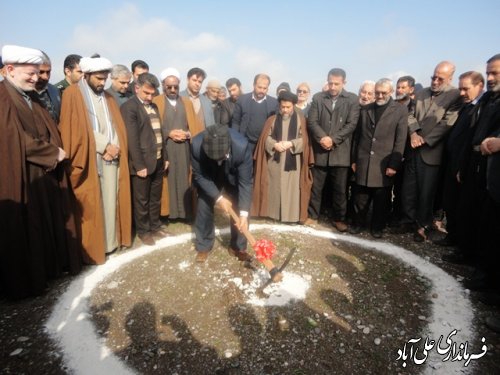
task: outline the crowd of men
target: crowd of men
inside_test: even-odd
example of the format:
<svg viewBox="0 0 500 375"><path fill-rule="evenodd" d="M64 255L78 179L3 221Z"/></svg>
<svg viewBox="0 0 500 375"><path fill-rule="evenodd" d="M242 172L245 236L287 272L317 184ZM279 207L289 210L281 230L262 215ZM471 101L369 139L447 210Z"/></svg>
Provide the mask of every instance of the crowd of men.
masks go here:
<svg viewBox="0 0 500 375"><path fill-rule="evenodd" d="M294 93L287 82L279 84L275 98L268 93L271 80L267 74L256 74L251 93L242 93L240 79L230 78L223 87L217 80L207 81L205 93L200 92L207 73L197 66L187 72L185 90L181 90L181 74L173 66L161 71L159 78L149 72L148 64L140 59L133 62L130 69L98 55L87 57L71 54L64 60L64 79L55 85L50 84L51 60L42 50L9 45L2 47L0 105L0 171L1 291L12 299L43 293L48 280L67 272L77 274L84 264L104 264L107 254L132 245L133 233L147 246L169 234L161 217L193 223L197 262L205 262L214 244L214 207L230 212L234 207L240 218L233 220L229 253L242 261L249 261L245 233L251 216L315 226L326 217L337 231L357 234L366 229L375 238L382 238L388 224L395 233L412 232L414 241L423 242L437 237L436 244L454 247L443 259L449 262L474 264L476 271L465 283L468 288L492 290L486 301L499 303L498 242L495 236L500 227L500 53L486 62L486 80L481 72L469 71L460 74L458 88L451 86L456 67L449 60L438 63L433 72L429 87L419 88L411 76L400 77L395 86L389 78L363 82L357 95L346 90L346 70L339 68L330 69L324 89L312 96L307 82L300 83ZM447 234L440 237L430 236L437 230ZM112 86L104 90L109 76Z"/></svg>

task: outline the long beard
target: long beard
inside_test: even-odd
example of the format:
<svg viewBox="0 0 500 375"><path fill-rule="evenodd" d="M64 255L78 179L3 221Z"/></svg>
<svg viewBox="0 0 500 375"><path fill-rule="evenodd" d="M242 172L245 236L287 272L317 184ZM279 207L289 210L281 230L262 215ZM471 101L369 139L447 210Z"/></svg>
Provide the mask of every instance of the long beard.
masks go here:
<svg viewBox="0 0 500 375"><path fill-rule="evenodd" d="M291 115L289 114L282 114L282 118L284 121L288 121L291 117Z"/></svg>

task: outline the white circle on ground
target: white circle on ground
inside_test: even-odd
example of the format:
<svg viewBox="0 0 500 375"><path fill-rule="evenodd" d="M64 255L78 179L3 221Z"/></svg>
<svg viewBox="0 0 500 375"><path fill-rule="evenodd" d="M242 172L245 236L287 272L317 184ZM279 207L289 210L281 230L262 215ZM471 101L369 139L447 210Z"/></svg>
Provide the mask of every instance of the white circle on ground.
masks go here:
<svg viewBox="0 0 500 375"><path fill-rule="evenodd" d="M144 246L108 259L104 265L92 268L75 278L64 293L59 297L45 326L48 333L61 349L64 362L70 371L76 374L134 374L133 370L120 360L105 344L104 339L98 336L90 314L89 299L94 288L108 276L124 265L138 258L156 251L186 242L192 239L192 234L184 234L179 236L163 238L154 246ZM354 244L368 250L374 250L391 256L413 267L432 283L430 294L437 298L431 298L431 315L428 319L429 323L423 332L417 334L437 341L442 334L445 339L455 328L458 332L452 339L459 344L474 341L476 336L472 329L473 311L467 294L457 280L437 266L406 249L389 243L367 240L347 235L341 235L327 231L321 231L305 227L284 225L254 224L251 229L256 230L265 229L280 232L290 232L326 238ZM474 371L474 362L465 368L462 361L441 363L443 358L434 351L429 354L424 366L425 373L433 373L438 369L446 370L447 374L462 374ZM219 232L225 234L230 232L227 228ZM304 296L308 289L304 288ZM394 348L395 356L398 348ZM185 268L184 264L178 268ZM405 343L401 342L401 349Z"/></svg>

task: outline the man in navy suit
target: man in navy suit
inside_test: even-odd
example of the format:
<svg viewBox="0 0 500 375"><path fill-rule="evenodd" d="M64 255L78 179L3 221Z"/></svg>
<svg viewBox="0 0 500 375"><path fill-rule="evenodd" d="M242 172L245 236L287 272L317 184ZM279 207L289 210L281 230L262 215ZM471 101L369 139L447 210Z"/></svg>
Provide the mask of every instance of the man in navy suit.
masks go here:
<svg viewBox="0 0 500 375"><path fill-rule="evenodd" d="M248 229L248 212L250 211L253 180L253 168L252 149L244 136L224 125L217 124L210 126L192 139L191 155L193 175L193 181L198 190L197 210L194 226L195 237L196 261L200 263L205 262L213 246L215 238L214 215L214 207L216 206L227 212L229 207L235 205L235 211L239 210L240 222L238 226L231 220L231 236L229 253L235 256L241 261L247 261L251 259L246 251L247 243L246 238L241 234L241 229Z"/></svg>

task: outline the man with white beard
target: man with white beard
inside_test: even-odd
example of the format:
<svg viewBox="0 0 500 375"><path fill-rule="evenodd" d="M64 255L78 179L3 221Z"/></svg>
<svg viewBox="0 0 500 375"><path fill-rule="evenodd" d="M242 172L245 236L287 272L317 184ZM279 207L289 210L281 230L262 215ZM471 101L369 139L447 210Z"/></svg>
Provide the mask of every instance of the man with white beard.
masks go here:
<svg viewBox="0 0 500 375"><path fill-rule="evenodd" d="M378 81L375 86L375 102L361 107L357 128L353 144L353 167L356 183L354 195L354 212L353 225L350 229L350 233L355 234L360 233L366 219L370 204L373 200L373 212L370 227L372 237L381 238L386 222L389 209L391 189L395 174L400 173L407 134L408 114L406 108L392 99L393 87L392 83L389 79L383 78Z"/></svg>

